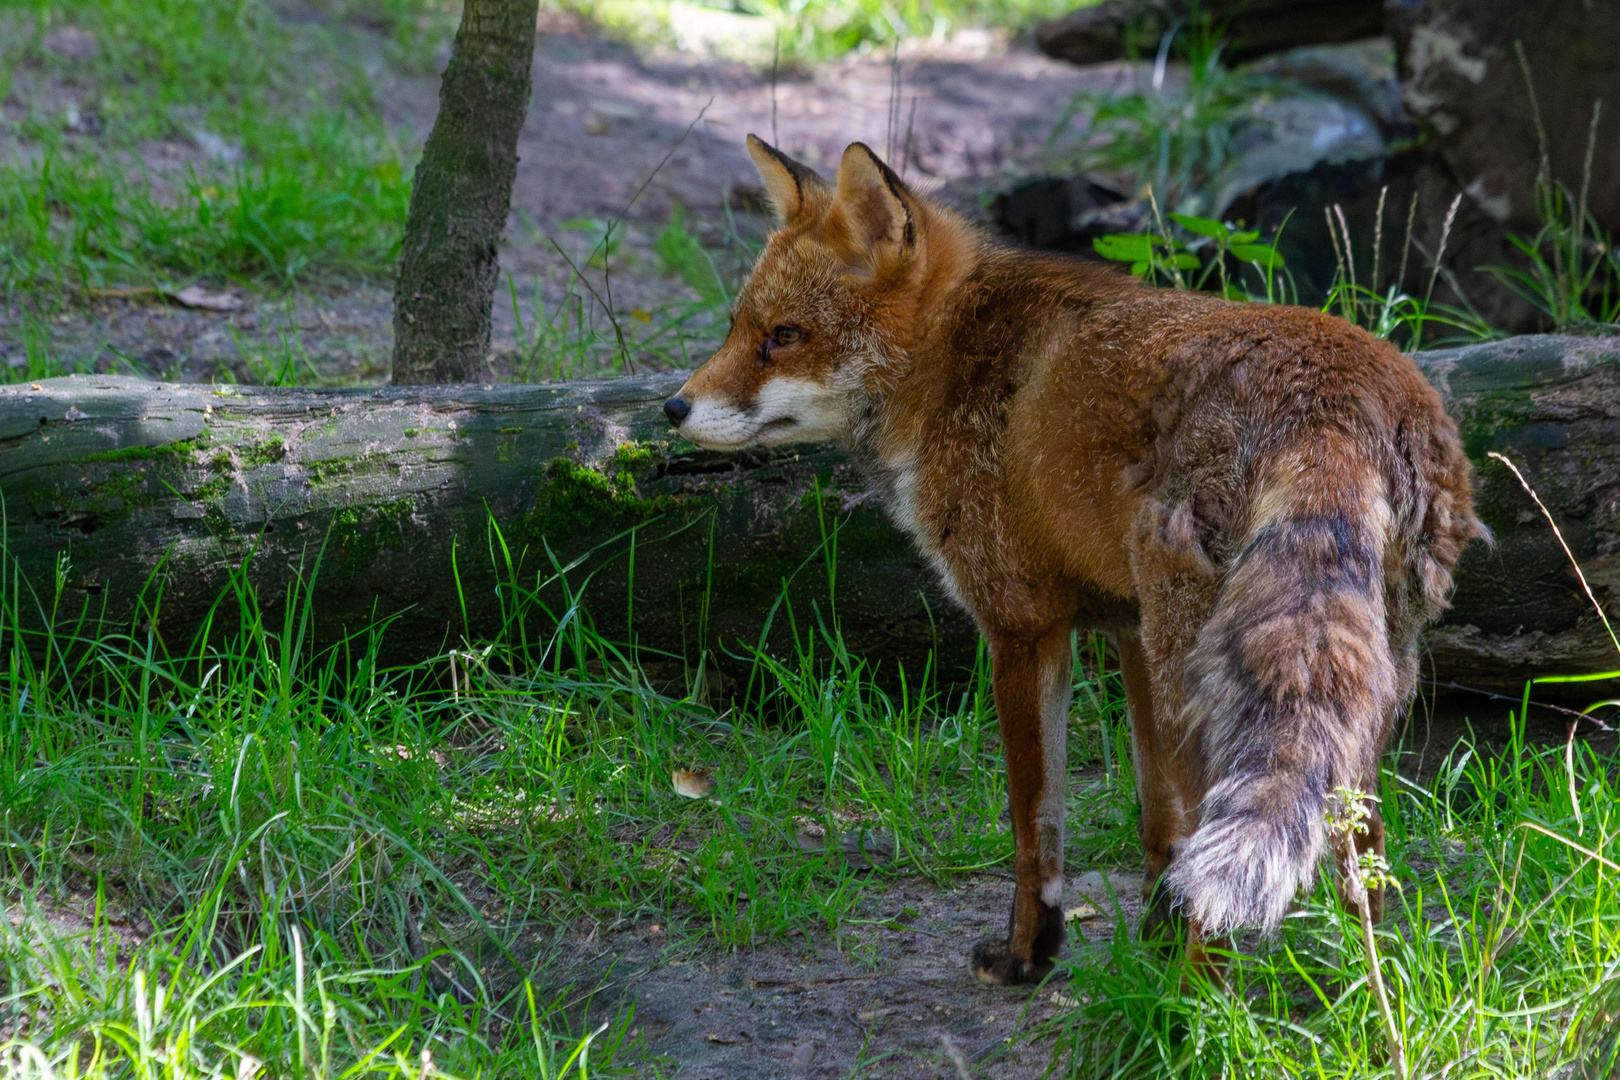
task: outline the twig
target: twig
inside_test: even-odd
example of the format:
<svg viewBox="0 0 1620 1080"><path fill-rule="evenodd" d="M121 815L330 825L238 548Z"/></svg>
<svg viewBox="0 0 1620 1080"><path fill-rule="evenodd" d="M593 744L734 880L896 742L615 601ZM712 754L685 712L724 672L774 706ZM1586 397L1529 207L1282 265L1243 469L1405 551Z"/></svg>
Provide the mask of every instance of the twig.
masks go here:
<svg viewBox="0 0 1620 1080"><path fill-rule="evenodd" d="M1526 54L1521 40L1515 39L1514 48L1524 79L1530 104L1533 121L1537 136L1540 159L1540 170L1543 178L1551 179L1549 145L1539 104Z"/></svg>
<svg viewBox="0 0 1620 1080"><path fill-rule="evenodd" d="M1338 221L1341 235L1343 239L1346 261L1352 293L1357 291L1357 277L1353 257L1353 250L1351 244L1351 236L1341 204L1335 203L1333 209Z"/></svg>
<svg viewBox="0 0 1620 1080"><path fill-rule="evenodd" d="M1569 725L1565 748L1565 758L1567 781L1573 811L1577 821L1577 836L1584 836L1584 819L1581 811L1574 766L1574 742L1577 725L1573 720Z"/></svg>
<svg viewBox="0 0 1620 1080"><path fill-rule="evenodd" d="M1520 823L1520 827L1542 834L1557 841L1597 862L1611 870L1620 871L1620 864L1613 861L1593 850L1577 843L1535 822L1525 821Z"/></svg>
<svg viewBox="0 0 1620 1080"><path fill-rule="evenodd" d="M599 248L603 256L604 284L608 295L605 302L587 282L587 287L603 306L614 330L616 341L629 373L636 374L622 328L611 305L611 281L609 261L611 233L624 219L630 210L703 118L713 101L712 95L660 161L633 193L620 212L609 221L603 238L593 250L592 257ZM561 248L548 235L547 240L561 253ZM578 272L572 261L568 260L571 266Z"/></svg>
<svg viewBox="0 0 1620 1080"><path fill-rule="evenodd" d="M1361 301L1354 262L1351 236L1341 204L1335 203L1333 209L1337 217L1342 236L1349 275L1350 293L1355 314L1355 321L1359 326Z"/></svg>
<svg viewBox="0 0 1620 1080"><path fill-rule="evenodd" d="M1380 190L1376 213L1375 232L1371 286L1375 294L1382 295L1380 279L1384 209L1389 185L1384 185Z"/></svg>
<svg viewBox="0 0 1620 1080"><path fill-rule="evenodd" d="M905 136L902 145L902 155L900 175L904 181L909 165L913 136L914 123L917 109L918 100L916 95L914 94L909 112Z"/></svg>
<svg viewBox="0 0 1620 1080"><path fill-rule="evenodd" d="M1161 214L1153 188L1149 184L1147 191L1150 207L1161 236L1165 242L1168 258L1167 262L1177 289L1184 290L1188 287L1179 269L1175 264L1174 257L1175 251L1174 242Z"/></svg>
<svg viewBox="0 0 1620 1080"><path fill-rule="evenodd" d="M772 146L779 146L777 123L777 99L780 46L780 25L775 30L773 46L773 58L770 77L771 105L771 120Z"/></svg>
<svg viewBox="0 0 1620 1080"><path fill-rule="evenodd" d="M597 291L572 258L550 235L542 233L547 241L568 264L578 280L602 308L607 311L610 322L614 327L619 345L624 348L624 339L609 305Z"/></svg>
<svg viewBox="0 0 1620 1080"><path fill-rule="evenodd" d="M1575 221L1575 232L1571 247L1571 260L1580 260L1583 242L1584 225L1586 221L1590 180L1592 173L1597 135L1601 115L1602 99L1595 99L1592 115L1589 125L1589 131ZM1579 276L1579 264L1572 262L1572 270Z"/></svg>
<svg viewBox="0 0 1620 1080"><path fill-rule="evenodd" d="M1511 696L1451 681L1442 682L1434 679L1423 679L1424 684L1434 688L1455 690L1480 695L1492 700L1518 704L1522 701L1521 696ZM1588 713L1561 706L1537 702L1536 707L1542 709L1567 715L1573 718L1589 721L1603 732L1614 732L1616 728L1600 720Z"/></svg>
<svg viewBox="0 0 1620 1080"><path fill-rule="evenodd" d="M1423 307L1423 314L1419 316L1417 333L1412 345L1415 350L1421 348L1421 340L1428 309L1436 282L1442 271L1443 260L1452 227L1463 196L1459 191L1452 201L1444 219L1437 249L1434 255L1430 279L1425 295Z"/></svg>
<svg viewBox="0 0 1620 1080"><path fill-rule="evenodd" d="M1585 594L1592 605L1618 653L1620 653L1620 643L1602 607L1598 602L1578 562L1573 555L1556 522L1535 491L1527 482L1515 464L1500 452L1490 451L1487 456L1502 462L1513 474L1538 507L1551 528L1562 549L1572 566Z"/></svg>
<svg viewBox="0 0 1620 1080"><path fill-rule="evenodd" d="M1336 280L1342 284L1348 281L1344 258L1340 245L1337 229L1330 207L1324 206L1324 216L1328 227L1330 238L1336 258L1337 270ZM1343 301L1341 296L1341 308L1343 305Z"/></svg>
<svg viewBox="0 0 1620 1080"><path fill-rule="evenodd" d="M898 114L901 82L899 52L900 39L897 35L891 59L889 94L887 109L887 124L885 161L892 161L894 157L894 142L895 130L898 125Z"/></svg>
<svg viewBox="0 0 1620 1080"><path fill-rule="evenodd" d="M713 95L709 99L641 185L637 188L615 220L622 220L642 194L688 137L702 119L713 102Z"/></svg>
<svg viewBox="0 0 1620 1080"><path fill-rule="evenodd" d="M1415 218L1418 202L1418 193L1414 190L1410 199L1400 266L1397 277L1396 285L1401 291L1405 291L1405 280L1409 255L1413 245Z"/></svg>

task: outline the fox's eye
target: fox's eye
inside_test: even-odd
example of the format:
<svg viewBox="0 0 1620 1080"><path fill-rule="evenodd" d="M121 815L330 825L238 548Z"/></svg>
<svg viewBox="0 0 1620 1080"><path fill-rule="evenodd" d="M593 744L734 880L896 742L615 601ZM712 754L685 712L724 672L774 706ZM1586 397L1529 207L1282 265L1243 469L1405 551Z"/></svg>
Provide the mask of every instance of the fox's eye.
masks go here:
<svg viewBox="0 0 1620 1080"><path fill-rule="evenodd" d="M804 331L798 327L785 325L777 327L772 333L771 341L774 346L784 347L794 345L802 341L804 337Z"/></svg>

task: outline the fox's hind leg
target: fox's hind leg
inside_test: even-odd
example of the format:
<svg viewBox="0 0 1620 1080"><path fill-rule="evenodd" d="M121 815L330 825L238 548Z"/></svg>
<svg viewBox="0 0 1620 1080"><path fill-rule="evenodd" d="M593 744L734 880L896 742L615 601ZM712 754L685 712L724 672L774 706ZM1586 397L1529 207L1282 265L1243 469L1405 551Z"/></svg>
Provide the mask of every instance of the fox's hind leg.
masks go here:
<svg viewBox="0 0 1620 1080"><path fill-rule="evenodd" d="M1116 638L1131 725L1133 759L1140 810L1140 834L1146 858L1142 895L1144 903L1140 936L1145 940L1159 939L1170 942L1180 939L1181 931L1173 917L1169 892L1158 885L1173 856L1174 846L1191 832L1185 801L1193 778L1189 774L1190 767L1179 751L1179 736L1165 724L1155 707L1148 664L1138 635L1134 631L1121 634Z"/></svg>
<svg viewBox="0 0 1620 1080"><path fill-rule="evenodd" d="M1032 637L987 633L992 653L994 694L1005 753L1016 854L1016 884L1007 938L982 940L973 950L972 969L979 980L996 985L1037 982L1048 974L1065 934L1062 910L1064 807L1068 710L1072 688L1068 620Z"/></svg>
<svg viewBox="0 0 1620 1080"><path fill-rule="evenodd" d="M1213 605L1220 574L1203 546L1191 495L1175 504L1152 499L1144 505L1127 540L1140 608L1140 625L1134 632L1119 634L1118 645L1131 722L1135 770L1141 814L1141 835L1146 857L1141 938L1176 947L1189 932L1173 906L1174 895L1163 878L1180 845L1192 835L1205 790L1196 737L1191 740L1182 715L1186 693L1181 681L1189 655ZM1197 489L1207 495L1224 490L1219 477L1191 476Z"/></svg>

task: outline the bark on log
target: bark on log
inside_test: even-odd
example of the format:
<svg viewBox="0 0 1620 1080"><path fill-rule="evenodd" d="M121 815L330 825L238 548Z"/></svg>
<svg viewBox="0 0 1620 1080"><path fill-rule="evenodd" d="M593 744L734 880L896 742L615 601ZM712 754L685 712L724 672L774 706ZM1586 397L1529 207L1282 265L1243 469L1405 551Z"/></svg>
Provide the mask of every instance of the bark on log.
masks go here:
<svg viewBox="0 0 1620 1080"><path fill-rule="evenodd" d="M491 559L490 522L499 525L523 583L551 576L547 545L561 560L584 559L569 575L602 633L646 647L693 659L706 647L733 673L723 654L757 642L787 578L794 619L778 608L767 638L779 650L835 615L853 652L893 673L897 663L916 673L932 645L947 672L972 663L976 639L968 619L944 599L912 547L867 499L859 473L845 455L825 446L722 456L672 444L658 407L683 378L675 373L594 383L319 390L157 384L119 376L77 376L0 388L0 482L10 551L24 582L48 604L57 567L67 566L62 611L91 607L115 625L141 624L136 600L160 561L164 586L156 627L169 648L183 648L244 556L272 623L287 586L325 550L314 592L315 637L324 642L400 611L384 640L387 658L412 661L500 629L505 562ZM1466 554L1451 615L1428 638L1435 677L1507 686L1533 674L1620 668L1620 661L1536 507L1488 450L1517 460L1553 512L1605 605L1620 597L1620 340L1528 337L1419 356L1418 363L1446 397L1478 469L1480 507L1498 542ZM831 591L823 537L836 528L836 589ZM601 545L635 528L633 597L627 583L629 537ZM679 679L681 662L654 660L653 676ZM544 593L559 612L565 595L554 585Z"/></svg>

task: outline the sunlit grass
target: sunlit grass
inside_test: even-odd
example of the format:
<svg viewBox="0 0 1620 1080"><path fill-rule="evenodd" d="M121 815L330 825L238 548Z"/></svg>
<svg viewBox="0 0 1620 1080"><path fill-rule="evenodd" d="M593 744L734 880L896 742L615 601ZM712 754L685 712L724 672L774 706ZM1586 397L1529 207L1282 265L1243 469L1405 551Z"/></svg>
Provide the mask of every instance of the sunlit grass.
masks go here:
<svg viewBox="0 0 1620 1080"><path fill-rule="evenodd" d="M446 1075L553 1076L590 1030L547 977L554 935L573 925L662 924L672 949L725 951L812 930L838 941L862 900L900 876L944 882L1009 862L1004 783L984 660L966 682L927 669L875 673L846 650L831 616L802 618L788 654L756 656L736 698L705 703L696 666L681 685L653 685L632 651L598 638L577 610L561 623L540 599L555 580L510 587L508 632L406 668L378 666L383 624L316 651L307 590L294 587L275 621L242 581L226 591L213 632L169 651L146 629L110 635L87 614L60 611L49 586L6 577L0 653L0 887L13 922L0 946L0 1058L15 1075L124 1075L125 1062L185 1059L190 1076L239 1075L243 1059L295 1063L301 1075L421 1074L423 1050ZM1398 892L1379 934L1380 954L1414 1070L1463 1076L1536 1075L1601 1049L1620 973L1620 921L1609 863L1620 861L1614 761L1587 748L1529 745L1519 722L1505 755L1460 745L1428 788L1386 768L1381 792ZM1068 1010L1050 1025L1061 1071L1072 1076L1377 1076L1388 1072L1356 931L1324 884L1273 943L1243 941L1226 990L1179 991L1175 969L1120 930L1113 947L1072 953ZM1139 865L1126 725L1116 676L1088 677L1102 655L1080 638L1071 734L1070 870ZM638 1055L623 1014L592 1043L591 1070L631 1065ZM708 798L684 798L671 785L674 769L707 769L717 784Z"/></svg>
<svg viewBox="0 0 1620 1080"><path fill-rule="evenodd" d="M1620 1065L1615 1036L1620 1027L1620 917L1615 890L1620 812L1614 760L1582 746L1526 746L1521 722L1514 721L1514 737L1505 756L1482 756L1467 739L1445 761L1431 789L1386 771L1381 794L1398 892L1391 891L1389 915L1377 933L1382 976L1389 987L1411 1075L1473 1077L1607 1077ZM1082 955L1070 975L1087 1002L1054 1024L1072 1076L1357 1077L1393 1075L1385 1036L1367 984L1368 970L1355 923L1325 885L1287 923L1275 943L1248 942L1232 964L1226 989L1174 990L1163 961L1120 933L1111 948Z"/></svg>
<svg viewBox="0 0 1620 1080"><path fill-rule="evenodd" d="M547 624L537 581L515 590L509 633L403 669L377 666L382 624L323 651L311 650L308 592L295 587L276 622L242 581L224 593L215 631L170 653L149 629L111 634L84 612L60 612L49 585L6 578L0 649L0 904L13 909L0 986L0 1059L21 1075L121 1075L121 1063L184 1057L191 1076L238 1075L243 1055L317 1077L419 1071L422 1051L447 1075L535 1076L540 1053L564 1058L586 1032L546 980L552 936L575 921L662 923L673 947L731 949L814 929L835 936L862 898L900 875L944 881L1010 860L1004 784L984 670L946 698L932 672L875 674L844 650L836 631L817 623L788 657L759 657L743 700L709 706L680 687L652 687L634 657L574 621L554 637L526 638L518 628ZM1132 832L1117 691L1085 682L1074 723L1075 813L1083 821L1077 851L1128 859ZM693 801L672 790L674 768L710 768L716 792ZM599 1036L590 1067L603 1069L629 1028L626 1016ZM1095 773L1107 734L1112 774Z"/></svg>
<svg viewBox="0 0 1620 1080"><path fill-rule="evenodd" d="M49 5L0 0L0 17L19 32L0 45L0 63L10 72L25 64L33 78L66 80L79 100L68 117L42 112L36 103L13 133L28 152L0 165L0 284L9 290L66 292L133 284L150 285L201 276L285 285L344 273L383 274L396 257L409 191L405 169L379 118L367 80L316 35L296 34L261 2L193 0L81 0ZM90 59L69 59L44 47L51 32L88 34L94 44ZM199 148L198 160L184 167L147 161L142 150L164 141Z"/></svg>

